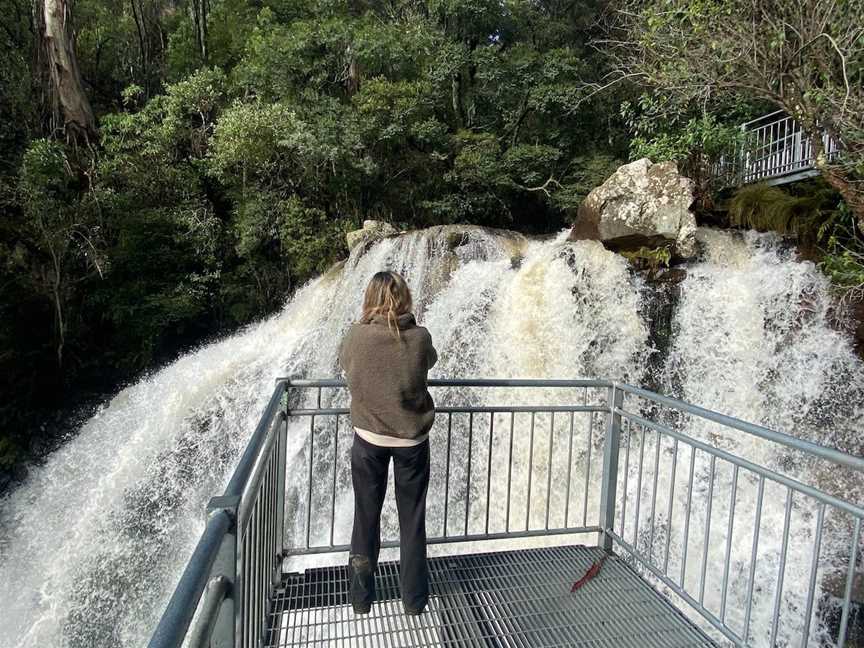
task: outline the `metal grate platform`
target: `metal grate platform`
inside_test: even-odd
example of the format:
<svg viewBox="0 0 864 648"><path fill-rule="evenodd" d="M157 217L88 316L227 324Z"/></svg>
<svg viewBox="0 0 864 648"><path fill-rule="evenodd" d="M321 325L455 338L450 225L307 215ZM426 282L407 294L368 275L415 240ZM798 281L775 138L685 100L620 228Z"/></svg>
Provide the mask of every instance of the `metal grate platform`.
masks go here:
<svg viewBox="0 0 864 648"><path fill-rule="evenodd" d="M269 648L310 647L372 647L379 648L437 646L515 648L536 647L595 647L606 646L642 648L713 647L713 643L620 558L611 555L598 575L573 595L569 589L603 553L598 547L565 546L501 552L429 558L432 594L426 614L411 618L402 613L399 588L398 562L380 563L377 574L378 599L369 615L355 616L348 602L346 566L333 566L284 575L282 587L276 591L265 645Z"/></svg>

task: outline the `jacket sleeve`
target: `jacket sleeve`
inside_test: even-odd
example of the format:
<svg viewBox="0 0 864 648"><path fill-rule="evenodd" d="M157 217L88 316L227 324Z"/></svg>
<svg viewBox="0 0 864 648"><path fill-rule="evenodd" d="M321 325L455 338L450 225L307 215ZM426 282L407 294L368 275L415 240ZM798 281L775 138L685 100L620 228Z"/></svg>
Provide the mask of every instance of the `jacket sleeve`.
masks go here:
<svg viewBox="0 0 864 648"><path fill-rule="evenodd" d="M428 337L428 368L430 369L436 364L438 359L438 355L436 350L432 342L431 334Z"/></svg>
<svg viewBox="0 0 864 648"><path fill-rule="evenodd" d="M340 343L338 351L338 361L340 368L347 372L347 361L349 341L351 330L350 328L343 337Z"/></svg>

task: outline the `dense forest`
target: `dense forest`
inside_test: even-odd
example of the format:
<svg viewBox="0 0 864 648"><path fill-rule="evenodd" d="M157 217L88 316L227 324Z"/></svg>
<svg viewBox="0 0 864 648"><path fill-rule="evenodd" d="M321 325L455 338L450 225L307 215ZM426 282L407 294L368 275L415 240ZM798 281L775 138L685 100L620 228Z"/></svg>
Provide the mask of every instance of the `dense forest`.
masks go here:
<svg viewBox="0 0 864 648"><path fill-rule="evenodd" d="M0 0L0 460L7 467L37 453L57 422L48 415L108 391L188 347L273 312L293 289L345 253L344 233L372 217L406 228L443 223L472 223L541 234L570 225L580 201L622 163L637 156L674 160L698 182L697 208L710 222L777 230L809 241L840 290L853 291L864 283L860 226L864 221L864 30L862 0L752 2L712 0L391 0ZM816 153L822 180L793 194L760 188L732 197L729 210L717 211L720 198L707 170L737 144L742 120L779 108L800 120L817 147L823 127L843 142L843 155L833 162Z"/></svg>

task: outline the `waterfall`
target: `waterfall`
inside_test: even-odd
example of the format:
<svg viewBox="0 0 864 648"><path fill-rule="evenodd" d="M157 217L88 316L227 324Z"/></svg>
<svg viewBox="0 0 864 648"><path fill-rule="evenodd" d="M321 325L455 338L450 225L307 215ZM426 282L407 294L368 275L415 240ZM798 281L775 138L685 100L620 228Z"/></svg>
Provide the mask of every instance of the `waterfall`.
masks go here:
<svg viewBox="0 0 864 648"><path fill-rule="evenodd" d="M864 368L833 321L836 309L825 280L811 263L800 262L773 236L702 231L703 257L689 266L672 311L670 340L660 352L652 345L651 303L656 290L630 271L624 259L594 242L568 242L565 235L534 241L515 233L446 225L401 235L360 250L299 290L282 311L227 338L192 351L118 393L0 503L0 645L18 648L42 647L141 646L150 635L203 528L203 509L211 495L221 492L279 376L327 377L337 374L337 343L358 313L365 282L380 268L403 272L413 290L418 320L429 328L441 357L432 377L603 378L658 385L688 401L851 451L864 421ZM736 439L721 442L774 467L784 460L777 449ZM349 479L339 475L338 530L343 540L350 520ZM757 598L753 628L760 645L767 645L765 612L772 604ZM774 540L782 524L782 509L767 507L764 534ZM788 579L806 583L807 559L792 552ZM481 402L486 396L465 388L442 396L443 402ZM502 388L494 399L537 403L537 396ZM776 552L766 540L764 567L765 579L776 566ZM744 529L733 550L736 561L750 556ZM301 435L293 435L288 461L299 461L303 452ZM812 520L800 519L796 508L796 527L803 549ZM730 581L736 607L741 603L742 575L736 571ZM383 532L394 535L393 505L387 505ZM443 524L441 507L431 504L430 526ZM829 474L806 473L825 487ZM659 534L666 523L660 514L652 523ZM490 524L499 524L505 512L496 509ZM588 516L596 516L595 503L583 503ZM723 503L715 503L716 520L723 520ZM719 584L711 583L706 600L712 601ZM706 482L706 467L699 462L697 475ZM548 439L564 433L557 421ZM287 488L294 494L305 485L292 482ZM714 542L722 554L724 530ZM753 504L739 501L742 517ZM840 548L827 547L828 556L840 556ZM793 594L783 605L800 604ZM673 551L670 569L681 558Z"/></svg>

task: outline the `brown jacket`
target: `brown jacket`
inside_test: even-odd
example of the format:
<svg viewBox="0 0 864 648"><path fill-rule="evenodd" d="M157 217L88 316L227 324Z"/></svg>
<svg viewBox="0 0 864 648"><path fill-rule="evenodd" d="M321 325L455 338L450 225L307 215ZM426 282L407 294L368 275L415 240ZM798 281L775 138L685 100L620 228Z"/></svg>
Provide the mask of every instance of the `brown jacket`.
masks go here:
<svg viewBox="0 0 864 648"><path fill-rule="evenodd" d="M386 318L377 315L369 322L357 322L352 325L342 342L339 353L339 361L346 374L351 397L351 417L353 426L376 433L406 439L415 439L429 432L434 422L434 403L427 389L427 373L438 359L428 329L416 325L414 315L409 313L398 317L399 337L387 323Z"/></svg>

